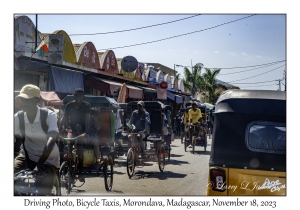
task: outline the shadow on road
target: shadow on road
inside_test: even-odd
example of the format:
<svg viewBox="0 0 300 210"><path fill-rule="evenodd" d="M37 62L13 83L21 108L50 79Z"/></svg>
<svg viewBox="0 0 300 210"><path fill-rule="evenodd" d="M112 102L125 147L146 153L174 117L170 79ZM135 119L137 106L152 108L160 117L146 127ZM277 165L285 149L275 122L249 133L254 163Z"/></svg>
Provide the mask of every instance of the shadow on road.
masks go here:
<svg viewBox="0 0 300 210"><path fill-rule="evenodd" d="M206 151L202 150L204 151L199 151L195 150L194 155L209 155L212 153L210 151ZM186 151L189 152L192 154L192 151Z"/></svg>
<svg viewBox="0 0 300 210"><path fill-rule="evenodd" d="M139 170L135 172L135 174L131 179L131 180L148 179L155 179L164 180L172 178L183 178L187 176L187 174L183 174L171 172L172 171L156 172L149 172L139 171Z"/></svg>

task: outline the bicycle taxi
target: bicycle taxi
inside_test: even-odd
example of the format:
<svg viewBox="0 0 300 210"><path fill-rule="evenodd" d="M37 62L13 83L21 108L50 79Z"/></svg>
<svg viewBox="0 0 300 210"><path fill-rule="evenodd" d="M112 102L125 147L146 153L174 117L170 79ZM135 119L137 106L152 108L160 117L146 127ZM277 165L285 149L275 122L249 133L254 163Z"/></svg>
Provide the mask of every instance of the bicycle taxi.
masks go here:
<svg viewBox="0 0 300 210"><path fill-rule="evenodd" d="M215 110L213 134L209 164L208 182L207 195L217 196L218 195L224 196L259 195L286 195L286 92L282 91L252 90L228 90L221 95L218 99ZM271 201L265 203L268 205L274 205Z"/></svg>
<svg viewBox="0 0 300 210"><path fill-rule="evenodd" d="M204 147L204 151L206 151L207 143L206 124L206 107L203 105L199 103L197 103L197 108L199 108L201 112L202 116L201 120L198 122L193 124L191 123L187 123L185 128L184 135L184 140L183 144L184 146L184 150L186 153L188 145L192 145L192 152L194 155L195 147L196 146ZM192 107L188 105L191 103L187 103L187 110L188 112L191 108Z"/></svg>
<svg viewBox="0 0 300 210"><path fill-rule="evenodd" d="M94 154L94 150L88 145L83 151L84 156L84 160L83 165L85 173L89 172L92 175L99 176L104 178L104 182L105 188L108 192L112 189L113 181L113 173L114 175L113 167L116 153L115 146L115 117L112 108L119 108L117 102L112 98L101 96L90 96L86 95L83 100L91 104L91 108L98 111L98 118L100 119L101 127L99 131L99 146L101 163L98 170L93 167L96 161ZM76 151L74 148L70 148L70 142L75 141L77 137L75 138L68 138L59 136L64 143L64 161L61 165L59 173L60 177L62 193L63 194L69 195L73 187L81 187L85 182L83 182L80 186L76 186L75 183L79 180L76 174L77 168L77 160ZM66 104L74 100L74 96L67 96L63 99L63 103ZM76 128L77 133L82 129L80 128Z"/></svg>
<svg viewBox="0 0 300 210"><path fill-rule="evenodd" d="M128 144L127 161L127 173L130 179L134 175L136 167L142 166L143 168L145 162L156 161L158 162L160 172L164 172L165 162L165 158L168 154L167 153L164 145L163 124L163 116L162 114L163 104L159 102L151 101L144 101L146 111L149 113L151 122L149 135L144 138L143 140L145 144L145 158L143 158L139 155L140 153L140 147L137 141L137 137L138 133L129 132L128 138L129 140ZM127 105L127 113L131 115L132 112L137 109L137 102L129 102Z"/></svg>

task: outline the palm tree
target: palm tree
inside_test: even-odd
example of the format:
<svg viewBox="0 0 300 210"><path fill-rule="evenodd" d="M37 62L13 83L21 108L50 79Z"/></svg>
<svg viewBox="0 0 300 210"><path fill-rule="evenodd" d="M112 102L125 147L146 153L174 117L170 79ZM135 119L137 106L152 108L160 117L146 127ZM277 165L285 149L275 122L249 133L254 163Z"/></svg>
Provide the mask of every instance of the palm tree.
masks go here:
<svg viewBox="0 0 300 210"><path fill-rule="evenodd" d="M218 89L222 88L222 89L226 90L227 88L227 87L219 83L217 83L216 78L216 76L220 73L221 69L216 69L210 70L212 69L205 68L206 72L202 75L203 79L203 82L205 93L204 92L205 98L208 96L208 102L214 104L215 104L218 98L221 93Z"/></svg>
<svg viewBox="0 0 300 210"><path fill-rule="evenodd" d="M185 78L183 80L184 85L185 89L187 89L191 91L192 97L195 97L195 94L200 91L203 86L203 79L201 76L201 71L204 65L201 63L197 63L196 65L192 66L192 71L185 67L184 70L184 74Z"/></svg>

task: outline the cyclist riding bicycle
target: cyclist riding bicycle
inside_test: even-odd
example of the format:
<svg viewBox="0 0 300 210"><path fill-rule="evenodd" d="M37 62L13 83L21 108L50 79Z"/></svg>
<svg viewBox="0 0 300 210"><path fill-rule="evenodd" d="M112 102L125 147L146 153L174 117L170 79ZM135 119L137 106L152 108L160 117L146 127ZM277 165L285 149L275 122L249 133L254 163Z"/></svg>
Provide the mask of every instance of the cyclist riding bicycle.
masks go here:
<svg viewBox="0 0 300 210"><path fill-rule="evenodd" d="M75 100L68 103L65 108L65 114L61 122L61 126L64 126L68 131L69 138L75 137L79 135L80 135L80 139L79 137L75 142L75 147L77 148L78 162L78 175L79 181L84 182L83 167L83 148L86 142L87 136L86 136L89 128L90 120L91 105L87 102L83 101L84 93L83 89L79 88L77 88L74 93L74 96ZM82 129L79 133L74 131L76 131L75 127L76 125L80 125Z"/></svg>
<svg viewBox="0 0 300 210"><path fill-rule="evenodd" d="M213 117L212 110L211 108L207 116L207 120L208 128L212 129L210 131L212 134L213 124Z"/></svg>
<svg viewBox="0 0 300 210"><path fill-rule="evenodd" d="M40 90L37 86L29 84L24 86L17 97L20 99L20 111L14 115L14 134L16 139L21 139L22 143L20 153L14 160L14 173L17 173L22 170L30 169L36 177L36 180L38 195L50 195L56 178L57 178L57 173L60 166L60 159L58 147L56 143L58 133L57 120L57 116L53 111L42 108L37 105L40 99Z"/></svg>
<svg viewBox="0 0 300 210"><path fill-rule="evenodd" d="M138 141L141 149L141 155L143 159L145 156L145 145L143 141L143 140L149 132L150 117L148 112L144 109L144 103L143 101L139 101L137 104L137 110L135 110L132 114L130 121L130 125L134 125L135 129L133 131L138 133L137 138Z"/></svg>
<svg viewBox="0 0 300 210"><path fill-rule="evenodd" d="M192 101L191 104L192 104L192 108L190 109L188 113L189 117L190 123L196 123L200 121L202 117L201 110L198 108L197 107L196 102ZM192 142L192 132L193 132L191 128L190 133L190 142ZM195 128L197 133L199 133L200 128L199 125ZM191 144L187 147L192 148L192 145Z"/></svg>

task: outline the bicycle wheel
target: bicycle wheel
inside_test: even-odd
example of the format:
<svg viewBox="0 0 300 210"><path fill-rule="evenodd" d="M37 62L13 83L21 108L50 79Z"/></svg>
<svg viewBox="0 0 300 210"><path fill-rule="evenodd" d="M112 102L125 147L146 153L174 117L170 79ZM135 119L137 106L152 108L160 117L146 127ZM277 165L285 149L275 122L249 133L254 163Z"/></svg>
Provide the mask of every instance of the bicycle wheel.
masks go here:
<svg viewBox="0 0 300 210"><path fill-rule="evenodd" d="M71 170L67 161L63 162L59 170L60 188L61 195L68 195L70 194L72 185Z"/></svg>
<svg viewBox="0 0 300 210"><path fill-rule="evenodd" d="M130 179L134 174L135 164L134 153L132 148L130 148L127 153L127 173Z"/></svg>
<svg viewBox="0 0 300 210"><path fill-rule="evenodd" d="M107 191L111 191L112 190L113 182L113 161L112 156L109 156L108 161L108 163L104 165L103 169L104 179L105 188Z"/></svg>
<svg viewBox="0 0 300 210"><path fill-rule="evenodd" d="M163 172L164 171L165 163L165 150L164 145L161 145L160 150L158 152L158 163L160 172Z"/></svg>

